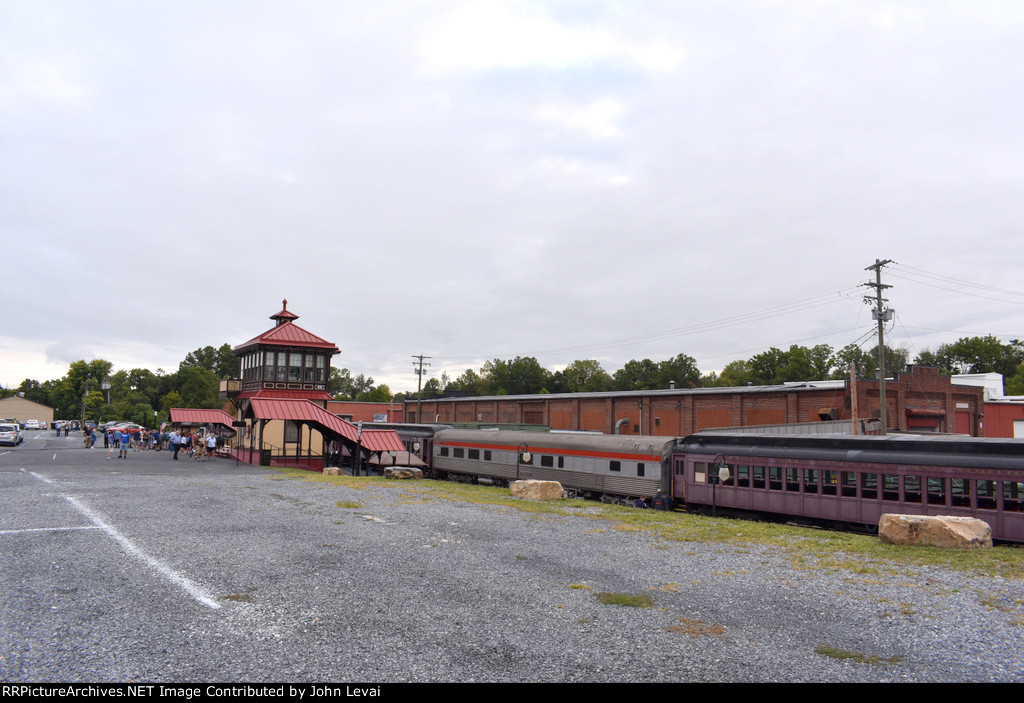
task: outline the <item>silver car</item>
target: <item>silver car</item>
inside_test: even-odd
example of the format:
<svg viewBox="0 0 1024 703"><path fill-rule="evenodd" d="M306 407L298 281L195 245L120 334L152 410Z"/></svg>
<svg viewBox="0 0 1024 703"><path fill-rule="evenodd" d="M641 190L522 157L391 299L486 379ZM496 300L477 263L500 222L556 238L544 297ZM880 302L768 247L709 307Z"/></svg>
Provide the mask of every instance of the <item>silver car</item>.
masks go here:
<svg viewBox="0 0 1024 703"><path fill-rule="evenodd" d="M22 442L23 440L20 428L17 424L0 424L0 444L6 444L12 446L16 446Z"/></svg>

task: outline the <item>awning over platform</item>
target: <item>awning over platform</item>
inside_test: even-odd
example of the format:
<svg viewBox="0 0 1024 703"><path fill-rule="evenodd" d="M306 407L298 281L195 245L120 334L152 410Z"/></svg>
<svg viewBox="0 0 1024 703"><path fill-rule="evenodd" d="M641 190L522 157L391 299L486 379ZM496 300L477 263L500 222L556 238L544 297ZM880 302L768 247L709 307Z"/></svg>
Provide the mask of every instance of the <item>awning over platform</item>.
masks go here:
<svg viewBox="0 0 1024 703"><path fill-rule="evenodd" d="M249 408L255 418L263 420L288 420L315 423L343 437L354 444L358 441L365 450L373 452L405 451L405 446L394 430L363 430L361 436L356 426L332 414L309 400L294 400L263 398L250 398Z"/></svg>
<svg viewBox="0 0 1024 703"><path fill-rule="evenodd" d="M174 424L203 425L222 425L233 431L235 418L220 410L212 409L172 408L169 410L170 422Z"/></svg>

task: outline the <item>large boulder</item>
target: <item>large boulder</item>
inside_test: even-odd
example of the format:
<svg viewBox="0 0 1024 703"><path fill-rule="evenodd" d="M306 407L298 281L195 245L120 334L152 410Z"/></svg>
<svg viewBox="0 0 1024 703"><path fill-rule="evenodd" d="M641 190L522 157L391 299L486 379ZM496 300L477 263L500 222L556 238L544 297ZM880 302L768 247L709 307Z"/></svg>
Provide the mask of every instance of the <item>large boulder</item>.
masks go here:
<svg viewBox="0 0 1024 703"><path fill-rule="evenodd" d="M322 473L326 475L340 475L341 473L340 468L336 466L324 466Z"/></svg>
<svg viewBox="0 0 1024 703"><path fill-rule="evenodd" d="M562 486L558 481L530 480L513 481L510 485L511 493L513 497L537 500L555 500L562 499L564 494Z"/></svg>
<svg viewBox="0 0 1024 703"><path fill-rule="evenodd" d="M948 548L976 548L992 546L992 538L991 527L984 521L974 518L951 516L923 516L917 515L883 514L879 521L879 538L884 542L893 544L926 545Z"/></svg>
<svg viewBox="0 0 1024 703"><path fill-rule="evenodd" d="M422 471L418 468L406 466L389 467L384 467L383 472L384 477L390 479L420 479L423 475Z"/></svg>

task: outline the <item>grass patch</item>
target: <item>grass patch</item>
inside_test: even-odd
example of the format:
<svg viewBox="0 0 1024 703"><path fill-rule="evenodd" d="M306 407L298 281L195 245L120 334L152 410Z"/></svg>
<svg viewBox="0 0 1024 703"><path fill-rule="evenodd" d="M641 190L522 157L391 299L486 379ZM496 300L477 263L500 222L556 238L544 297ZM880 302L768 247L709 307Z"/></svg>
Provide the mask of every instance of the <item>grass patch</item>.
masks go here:
<svg viewBox="0 0 1024 703"><path fill-rule="evenodd" d="M694 638L705 636L717 637L723 639L725 638L725 630L724 626L718 625L713 625L704 621L685 618L678 618L680 625L667 626L665 629L670 632L682 633Z"/></svg>
<svg viewBox="0 0 1024 703"><path fill-rule="evenodd" d="M346 509L357 509L363 507L363 503L359 501L340 501L336 503L336 507Z"/></svg>
<svg viewBox="0 0 1024 703"><path fill-rule="evenodd" d="M598 534L603 530L649 534L671 544L692 543L696 545L714 543L735 547L765 546L780 549L787 554L795 569L841 571L870 576L891 577L916 566L939 566L983 575L1024 580L1024 549L1002 546L985 549L960 550L885 544L873 536L806 528L791 525L651 510L643 510L585 500L533 501L512 498L507 488L423 479L411 484L403 481L401 494L404 502L433 499L467 503L553 518L590 519L603 526L591 528L587 532ZM395 484L381 477L330 476L302 469L272 468L280 477L336 485L361 490L373 488L393 488Z"/></svg>
<svg viewBox="0 0 1024 703"><path fill-rule="evenodd" d="M637 595L621 593L599 592L594 594L598 601L605 605L615 605L625 607L651 608L654 604L654 600L648 595Z"/></svg>
<svg viewBox="0 0 1024 703"><path fill-rule="evenodd" d="M860 653L824 645L815 648L815 653L835 659L846 660L868 664L898 664L906 660L902 657L893 657L885 658L874 655L867 655Z"/></svg>

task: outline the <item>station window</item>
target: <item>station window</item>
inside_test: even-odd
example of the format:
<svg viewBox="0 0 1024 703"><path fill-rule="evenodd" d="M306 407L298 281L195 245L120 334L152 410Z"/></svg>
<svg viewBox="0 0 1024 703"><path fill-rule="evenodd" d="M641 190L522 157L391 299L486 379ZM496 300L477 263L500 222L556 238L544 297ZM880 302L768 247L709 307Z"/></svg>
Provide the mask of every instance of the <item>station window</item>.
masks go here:
<svg viewBox="0 0 1024 703"><path fill-rule="evenodd" d="M927 480L927 504L944 505L946 502L947 483L945 478L937 477L929 477Z"/></svg>
<svg viewBox="0 0 1024 703"><path fill-rule="evenodd" d="M920 503L922 500L921 477L917 476L904 476L904 501L908 503Z"/></svg>
<svg viewBox="0 0 1024 703"><path fill-rule="evenodd" d="M895 502L899 500L899 475L882 474L882 500Z"/></svg>
<svg viewBox="0 0 1024 703"><path fill-rule="evenodd" d="M990 480L979 480L976 482L977 496L977 505L978 509L995 510L997 507L997 482Z"/></svg>
<svg viewBox="0 0 1024 703"><path fill-rule="evenodd" d="M1024 512L1024 482L1016 481L1003 481L1003 511Z"/></svg>
<svg viewBox="0 0 1024 703"><path fill-rule="evenodd" d="M818 470L814 469L803 469L803 478L804 492L809 493L819 493L818 487L819 485L818 478Z"/></svg>
<svg viewBox="0 0 1024 703"><path fill-rule="evenodd" d="M837 472L833 470L822 470L822 494L835 496L837 492Z"/></svg>

